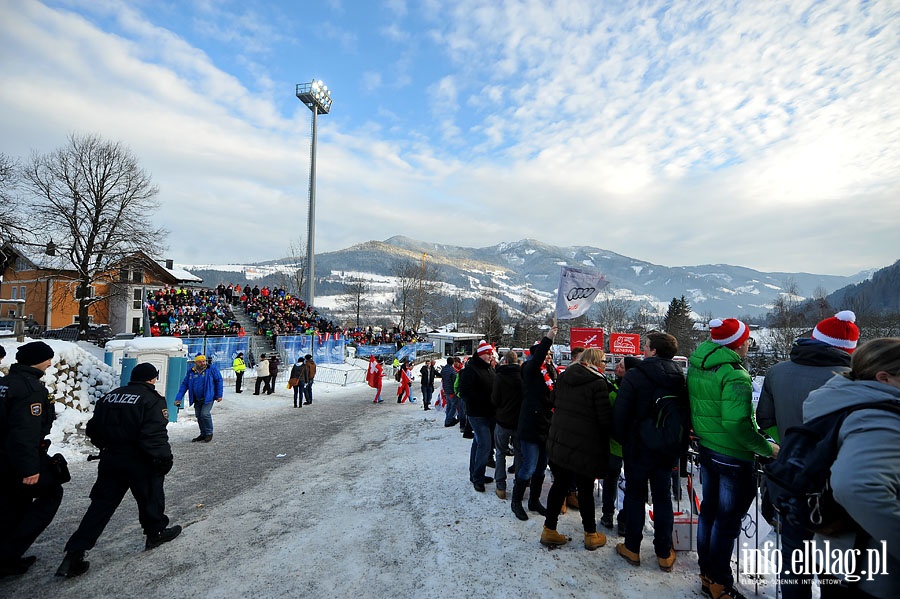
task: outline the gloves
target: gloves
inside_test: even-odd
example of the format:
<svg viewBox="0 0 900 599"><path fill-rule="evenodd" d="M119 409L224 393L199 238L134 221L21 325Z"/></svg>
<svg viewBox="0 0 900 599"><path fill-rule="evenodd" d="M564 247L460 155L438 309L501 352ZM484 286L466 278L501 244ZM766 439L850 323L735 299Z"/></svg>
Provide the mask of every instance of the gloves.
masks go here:
<svg viewBox="0 0 900 599"><path fill-rule="evenodd" d="M174 461L172 456L165 457L158 457L153 459L153 463L154 471L157 476L164 476L172 469Z"/></svg>

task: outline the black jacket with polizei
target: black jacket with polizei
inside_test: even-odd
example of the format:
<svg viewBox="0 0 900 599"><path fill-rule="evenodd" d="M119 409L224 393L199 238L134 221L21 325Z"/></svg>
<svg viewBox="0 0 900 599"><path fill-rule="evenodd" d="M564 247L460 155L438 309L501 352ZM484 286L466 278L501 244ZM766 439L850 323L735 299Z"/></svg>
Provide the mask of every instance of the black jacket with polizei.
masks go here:
<svg viewBox="0 0 900 599"><path fill-rule="evenodd" d="M155 386L145 382L132 382L125 386L114 389L96 402L93 415L86 427L86 434L94 445L100 448L102 453L123 454L131 454L152 458L171 458L172 454L167 435L168 413L165 398L156 391Z"/></svg>
<svg viewBox="0 0 900 599"><path fill-rule="evenodd" d="M599 372L576 362L568 368L557 378L555 393L555 406L547 442L548 459L553 463L583 476L598 478L604 477L609 466L609 446L611 422L612 417L607 379Z"/></svg>
<svg viewBox="0 0 900 599"><path fill-rule="evenodd" d="M495 413L491 398L495 373L491 365L476 355L467 360L465 367L459 373L459 391L460 395L466 403L466 416L481 417L494 417Z"/></svg>
<svg viewBox="0 0 900 599"><path fill-rule="evenodd" d="M10 366L9 375L0 379L0 458L13 468L21 478L26 478L40 473L41 442L50 433L55 416L55 410L48 391L39 379L44 376L44 372L31 366L16 363Z"/></svg>
<svg viewBox="0 0 900 599"><path fill-rule="evenodd" d="M533 347L529 359L524 362L521 369L523 384L523 401L517 429L517 435L519 440L542 445L546 443L551 421L553 405L553 393L548 387L541 372L541 368L552 345L552 340L544 336L541 341Z"/></svg>
<svg viewBox="0 0 900 599"><path fill-rule="evenodd" d="M496 368L494 383L491 399L496 411L495 415L496 423L507 429L515 430L518 425L523 396L523 386L521 376L521 366L517 364L503 364Z"/></svg>
<svg viewBox="0 0 900 599"><path fill-rule="evenodd" d="M685 376L680 366L672 360L649 356L627 371L619 386L613 411L613 436L625 447L636 447L639 442L637 430L640 422L650 414L654 399L663 395L676 395L688 403L688 396Z"/></svg>

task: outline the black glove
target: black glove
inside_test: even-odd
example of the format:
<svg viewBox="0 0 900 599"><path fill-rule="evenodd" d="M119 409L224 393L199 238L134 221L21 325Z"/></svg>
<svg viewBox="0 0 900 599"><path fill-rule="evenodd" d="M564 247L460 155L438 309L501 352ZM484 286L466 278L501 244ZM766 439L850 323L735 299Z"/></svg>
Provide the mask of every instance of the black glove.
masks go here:
<svg viewBox="0 0 900 599"><path fill-rule="evenodd" d="M174 460L172 456L165 457L161 457L155 458L153 460L154 471L157 476L164 476L172 469Z"/></svg>

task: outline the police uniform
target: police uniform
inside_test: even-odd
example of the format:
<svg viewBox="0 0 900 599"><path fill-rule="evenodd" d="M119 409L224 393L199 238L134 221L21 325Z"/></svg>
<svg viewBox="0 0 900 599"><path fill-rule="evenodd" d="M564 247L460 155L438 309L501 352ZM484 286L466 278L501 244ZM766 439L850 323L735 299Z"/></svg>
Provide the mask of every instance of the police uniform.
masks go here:
<svg viewBox="0 0 900 599"><path fill-rule="evenodd" d="M17 357L18 362L10 367L9 375L0 379L0 575L21 574L34 562L33 556L23 561L22 556L53 519L61 503L63 490L55 475L43 441L50 432L55 415L54 407L47 390L40 380L45 373L40 369L22 362L22 355L32 358L24 360L36 365L53 357L52 349L42 342L33 342L21 347ZM39 474L38 484L24 485L23 479Z"/></svg>
<svg viewBox="0 0 900 599"><path fill-rule="evenodd" d="M86 426L86 432L92 443L100 449L100 460L97 479L90 493L91 503L77 530L69 539L65 548L67 553L82 552L93 547L127 491L131 490L138 506L139 520L147 538L147 548L151 548L152 542L167 527L169 520L165 513L164 478L172 466L173 459L167 433L168 414L166 402L151 383L132 380L128 385L115 389L96 402L93 416Z"/></svg>

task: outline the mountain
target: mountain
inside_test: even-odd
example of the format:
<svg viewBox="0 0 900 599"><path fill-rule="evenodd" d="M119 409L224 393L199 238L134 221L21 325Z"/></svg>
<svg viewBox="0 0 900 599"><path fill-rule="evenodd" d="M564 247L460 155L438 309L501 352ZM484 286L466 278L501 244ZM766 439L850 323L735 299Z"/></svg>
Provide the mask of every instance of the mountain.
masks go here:
<svg viewBox="0 0 900 599"><path fill-rule="evenodd" d="M485 294L492 295L506 310L520 311L523 297L531 295L543 304L553 305L561 265L599 271L610 283L600 299L614 298L632 306L643 305L655 311L664 310L672 298L684 295L697 315L761 317L765 315L788 284L793 283L801 300L823 290L827 293L866 280L872 272L862 272L849 276L778 272L766 273L743 267L724 264L670 267L650 263L591 246L559 247L528 239L481 248L470 248L430 243L396 235L384 241L368 241L337 251L316 255L317 306L334 309L347 281L363 278L370 287L373 301L388 301L396 286L395 274L398 263L415 264L436 272L444 295L459 295L470 300ZM285 284L280 280L296 268L294 260L288 258L246 266L242 274L266 277L252 282L259 284ZM221 269L206 265L188 269L196 273L202 272L207 284L215 285L218 281L237 282L234 264Z"/></svg>
<svg viewBox="0 0 900 599"><path fill-rule="evenodd" d="M887 313L900 314L900 259L892 265L877 271L867 280L841 288L825 298L831 306L848 308L857 312L859 316L871 314L882 315Z"/></svg>

